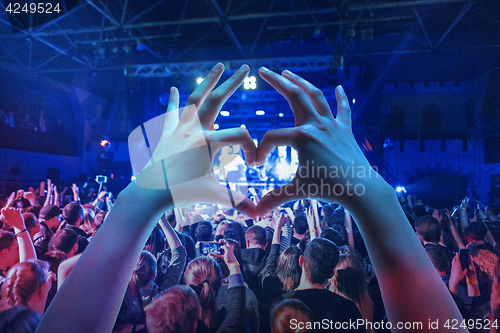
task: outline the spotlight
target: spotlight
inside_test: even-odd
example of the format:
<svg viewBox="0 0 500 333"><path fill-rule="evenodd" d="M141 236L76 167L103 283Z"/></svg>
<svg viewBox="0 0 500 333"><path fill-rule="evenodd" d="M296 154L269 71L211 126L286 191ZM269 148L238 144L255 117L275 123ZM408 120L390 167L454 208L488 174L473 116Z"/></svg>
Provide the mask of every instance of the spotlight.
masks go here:
<svg viewBox="0 0 500 333"><path fill-rule="evenodd" d="M352 104L355 104L356 103L356 99L354 97L352 100Z"/></svg>
<svg viewBox="0 0 500 333"><path fill-rule="evenodd" d="M217 129L215 130L219 129L219 124L215 123L214 125L214 129Z"/></svg>
<svg viewBox="0 0 500 333"><path fill-rule="evenodd" d="M246 127L246 125L245 124L241 124L241 126L240 127L245 129Z"/></svg>
<svg viewBox="0 0 500 333"><path fill-rule="evenodd" d="M196 81L198 85L202 83L201 82L205 79L204 78L200 77L198 77Z"/></svg>
<svg viewBox="0 0 500 333"><path fill-rule="evenodd" d="M265 111L263 110L257 110L256 113L256 115L261 116L261 115L265 115Z"/></svg>
<svg viewBox="0 0 500 333"><path fill-rule="evenodd" d="M406 193L406 189L402 186L397 186L396 188L396 192L400 193L403 192L401 193Z"/></svg>
<svg viewBox="0 0 500 333"><path fill-rule="evenodd" d="M225 116L226 117L230 115L229 111L222 111L220 112L221 116Z"/></svg>
<svg viewBox="0 0 500 333"><path fill-rule="evenodd" d="M101 140L100 145L103 147L105 147L110 144L110 141L106 140Z"/></svg>
<svg viewBox="0 0 500 333"><path fill-rule="evenodd" d="M256 77L254 76L249 76L245 78L244 83L244 89L248 90L250 89L255 90L257 86L256 83Z"/></svg>
<svg viewBox="0 0 500 333"><path fill-rule="evenodd" d="M279 113L279 117L283 117L285 115L283 113Z"/></svg>

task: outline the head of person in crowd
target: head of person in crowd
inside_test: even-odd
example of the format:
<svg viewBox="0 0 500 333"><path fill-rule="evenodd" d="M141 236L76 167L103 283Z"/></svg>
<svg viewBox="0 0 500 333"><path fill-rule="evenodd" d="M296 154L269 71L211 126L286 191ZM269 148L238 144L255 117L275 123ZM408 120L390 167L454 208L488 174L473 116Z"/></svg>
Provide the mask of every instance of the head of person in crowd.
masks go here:
<svg viewBox="0 0 500 333"><path fill-rule="evenodd" d="M138 262L134 271L132 275L131 282L136 288L136 289L145 287L151 282L155 279L157 272L157 261L151 252L147 251L142 251Z"/></svg>
<svg viewBox="0 0 500 333"><path fill-rule="evenodd" d="M44 309L46 302L48 293L52 285L52 279L53 275L49 270L49 264L40 260L28 260L15 265L9 270L1 289L2 299L2 307L9 308L20 305L26 306L43 314Z"/></svg>
<svg viewBox="0 0 500 333"><path fill-rule="evenodd" d="M53 245L54 250L61 251L66 254L67 258L71 258L77 253L78 249L78 235L74 230L68 229L63 228L56 233L51 240Z"/></svg>
<svg viewBox="0 0 500 333"><path fill-rule="evenodd" d="M438 243L440 239L441 233L441 228L438 220L430 215L426 215L417 219L415 222L415 227L416 233L419 239L423 243Z"/></svg>
<svg viewBox="0 0 500 333"><path fill-rule="evenodd" d="M304 255L299 258L299 263L302 268L301 283L311 288L324 288L325 285L328 279L333 276L335 266L337 265L339 258L339 254L338 247L331 241L319 237L314 239L308 243L304 251Z"/></svg>
<svg viewBox="0 0 500 333"><path fill-rule="evenodd" d="M212 222L217 225L221 223L222 222L227 220L226 216L225 216L221 213L217 213L219 214L215 214L212 219Z"/></svg>
<svg viewBox="0 0 500 333"><path fill-rule="evenodd" d="M311 332L304 324L313 322L313 315L310 309L301 301L297 299L286 299L276 304L271 311L271 333L300 333Z"/></svg>
<svg viewBox="0 0 500 333"><path fill-rule="evenodd" d="M213 228L210 222L208 221L200 221L196 227L195 231L195 235L198 242L203 241L211 241L213 238Z"/></svg>
<svg viewBox="0 0 500 333"><path fill-rule="evenodd" d="M39 259L48 263L49 265L49 270L55 274L57 275L58 270L59 266L63 261L67 259L66 253L62 251L56 250L52 250L42 255Z"/></svg>
<svg viewBox="0 0 500 333"><path fill-rule="evenodd" d="M22 213L23 218L25 222L26 229L28 229L29 234L32 240L34 239L35 234L39 232L40 230L40 224L38 223L38 219L34 213L28 212L24 212L26 213Z"/></svg>
<svg viewBox="0 0 500 333"><path fill-rule="evenodd" d="M429 246L425 248L425 249L439 275L442 276L446 275L451 269L451 263L446 252L445 248L441 246Z"/></svg>
<svg viewBox="0 0 500 333"><path fill-rule="evenodd" d="M295 218L293 222L294 234L296 238L302 239L308 230L309 229L306 216L304 214L300 214L295 217Z"/></svg>
<svg viewBox="0 0 500 333"><path fill-rule="evenodd" d="M327 239L331 241L339 247L346 245L346 240L343 238L341 233L331 227L327 228L322 230L321 237Z"/></svg>
<svg viewBox="0 0 500 333"><path fill-rule="evenodd" d="M253 225L247 230L245 234L246 246L248 248L260 248L264 250L265 250L267 243L267 235L266 230L262 227L257 225Z"/></svg>
<svg viewBox="0 0 500 333"><path fill-rule="evenodd" d="M303 255L303 251L298 247L290 247L283 251L280 255L278 259L278 264L276 272L278 277L283 285L283 290L287 292L296 289L299 285L302 272L302 268L299 264L299 258Z"/></svg>
<svg viewBox="0 0 500 333"><path fill-rule="evenodd" d="M229 223L227 228L224 234L224 239L232 239L237 241L243 250L246 246L245 234L242 227L240 223L234 222L230 222L232 223Z"/></svg>
<svg viewBox="0 0 500 333"><path fill-rule="evenodd" d="M96 213L94 220L94 222L96 230L100 230L99 229L102 225L103 224L106 217L109 212L99 211L101 212Z"/></svg>
<svg viewBox="0 0 500 333"><path fill-rule="evenodd" d="M159 226L157 225L153 230L145 244L144 249L152 253L155 257L160 253L165 250L165 249L167 245L164 233L163 232Z"/></svg>
<svg viewBox="0 0 500 333"><path fill-rule="evenodd" d="M146 307L146 323L149 333L162 333L166 332L177 333L192 333L196 332L198 315L200 307L197 296L193 289L184 285L178 285L172 287L162 294L157 297L151 304Z"/></svg>
<svg viewBox="0 0 500 333"><path fill-rule="evenodd" d="M84 218L84 211L83 207L80 203L79 201L73 201L65 206L62 212L62 215L67 224L74 226L79 227Z"/></svg>
<svg viewBox="0 0 500 333"><path fill-rule="evenodd" d="M19 262L19 248L17 240L14 233L8 231L0 230L0 269L5 273L8 269L12 267Z"/></svg>
<svg viewBox="0 0 500 333"><path fill-rule="evenodd" d="M39 217L39 222L41 223L43 222L50 230L55 231L59 226L60 222L59 217L61 213L61 209L55 205L50 204L46 206L45 206L40 210Z"/></svg>
<svg viewBox="0 0 500 333"><path fill-rule="evenodd" d="M220 221L222 222L218 223L216 228L214 237L215 241L220 241L218 240L223 239L225 231L226 231L229 224L225 221Z"/></svg>
<svg viewBox="0 0 500 333"><path fill-rule="evenodd" d="M80 225L80 229L84 231L89 235L94 236L97 231L94 220L95 216L94 211L89 209L85 208L84 209L84 216L83 220Z"/></svg>
<svg viewBox="0 0 500 333"><path fill-rule="evenodd" d="M486 214L488 220L493 221L498 221L498 217L500 213L500 207L496 205L492 204L488 204L488 205L486 208L485 214Z"/></svg>
<svg viewBox="0 0 500 333"><path fill-rule="evenodd" d="M34 333L41 319L41 315L40 313L25 306L16 306L11 308L0 313L0 332L5 333Z"/></svg>
<svg viewBox="0 0 500 333"><path fill-rule="evenodd" d="M219 265L212 259L205 257L201 257L193 260L189 263L184 274L185 283L193 289L198 296L198 300L202 310L199 316L200 323L208 329L215 329L220 323L216 322L219 320L218 315L219 309L216 303L216 296L222 284L221 271Z"/></svg>
<svg viewBox="0 0 500 333"><path fill-rule="evenodd" d="M329 279L328 286L329 290L354 302L357 306L365 320L373 321L373 303L367 291L367 275L362 260L361 255L354 249L348 246L345 246L340 249L340 254L338 263L335 268L333 276Z"/></svg>
<svg viewBox="0 0 500 333"><path fill-rule="evenodd" d="M484 241L485 238L488 230L486 226L483 222L471 222L468 227L464 230L465 241L468 245L469 244L473 242Z"/></svg>

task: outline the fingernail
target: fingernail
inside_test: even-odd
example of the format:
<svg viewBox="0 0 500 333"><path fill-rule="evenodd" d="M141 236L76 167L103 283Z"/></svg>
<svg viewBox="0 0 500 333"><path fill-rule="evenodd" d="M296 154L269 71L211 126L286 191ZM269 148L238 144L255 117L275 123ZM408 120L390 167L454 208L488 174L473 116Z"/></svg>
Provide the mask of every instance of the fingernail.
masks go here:
<svg viewBox="0 0 500 333"><path fill-rule="evenodd" d="M269 72L269 68L268 70L267 68L263 66L263 67L260 68L261 71L265 73L268 73Z"/></svg>
<svg viewBox="0 0 500 333"><path fill-rule="evenodd" d="M220 63L218 63L214 66L212 70L214 71L218 71L223 69L224 67L224 65L223 64L219 62Z"/></svg>
<svg viewBox="0 0 500 333"><path fill-rule="evenodd" d="M173 95L175 92L175 87L172 86L170 90L170 95Z"/></svg>
<svg viewBox="0 0 500 333"><path fill-rule="evenodd" d="M287 70L284 70L283 73L285 76L293 76L294 75L291 71Z"/></svg>
<svg viewBox="0 0 500 333"><path fill-rule="evenodd" d="M248 65L247 64L243 64L240 68L240 70L245 71L250 69Z"/></svg>
<svg viewBox="0 0 500 333"><path fill-rule="evenodd" d="M256 160L255 165L255 166L259 167L262 166L263 163L261 162L257 162Z"/></svg>

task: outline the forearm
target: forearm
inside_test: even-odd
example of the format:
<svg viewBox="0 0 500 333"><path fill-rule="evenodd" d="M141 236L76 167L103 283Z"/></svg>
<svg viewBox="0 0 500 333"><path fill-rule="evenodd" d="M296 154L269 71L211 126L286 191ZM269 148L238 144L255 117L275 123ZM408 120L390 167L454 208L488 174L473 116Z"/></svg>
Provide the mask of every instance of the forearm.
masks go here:
<svg viewBox="0 0 500 333"><path fill-rule="evenodd" d="M453 300L432 264L401 209L393 188L380 178L367 180L364 184L366 190L364 195L350 198L343 204L351 213L356 221L364 240L377 275L389 320L404 322L426 322L430 319L446 320L456 318L461 320L461 316ZM413 304L419 304L417 312Z"/></svg>
<svg viewBox="0 0 500 333"><path fill-rule="evenodd" d="M467 210L465 209L461 209L460 213L460 217L462 230L463 231L468 227L469 223L467 212Z"/></svg>
<svg viewBox="0 0 500 333"><path fill-rule="evenodd" d="M150 190L142 189L133 182L118 196L115 206L77 263L49 307L38 327L37 332L110 332L115 322L119 310L129 281L144 245L153 228L162 213L172 207L173 203L168 190Z"/></svg>
<svg viewBox="0 0 500 333"><path fill-rule="evenodd" d="M349 212L346 209L345 212L345 221L346 221L345 225L346 231L348 238L348 245L353 248L355 247L352 224L352 219Z"/></svg>
<svg viewBox="0 0 500 333"><path fill-rule="evenodd" d="M450 228L451 232L456 243L459 249L465 249L465 247L458 233L455 228L453 223L451 223Z"/></svg>
<svg viewBox="0 0 500 333"><path fill-rule="evenodd" d="M159 221L160 226L164 233L166 237L166 239L170 249L173 249L178 247L182 245L180 240L179 238L170 224L169 224L164 215L163 214L161 218Z"/></svg>
<svg viewBox="0 0 500 333"><path fill-rule="evenodd" d="M14 230L17 235L17 238L19 246L19 258L20 262L23 262L32 259L37 259L37 258L34 246L28 231L22 231L26 229L21 230L15 227L14 226Z"/></svg>

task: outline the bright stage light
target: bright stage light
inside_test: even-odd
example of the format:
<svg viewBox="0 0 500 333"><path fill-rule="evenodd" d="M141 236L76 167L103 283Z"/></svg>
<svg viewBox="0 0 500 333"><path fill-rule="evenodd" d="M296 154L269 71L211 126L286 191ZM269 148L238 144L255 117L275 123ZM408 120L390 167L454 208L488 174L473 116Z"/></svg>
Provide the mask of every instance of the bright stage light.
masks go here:
<svg viewBox="0 0 500 333"><path fill-rule="evenodd" d="M240 127L245 129L246 127L246 125L245 124L241 124L241 126Z"/></svg>
<svg viewBox="0 0 500 333"><path fill-rule="evenodd" d="M217 129L215 130L219 129L219 124L214 124L214 129Z"/></svg>
<svg viewBox="0 0 500 333"><path fill-rule="evenodd" d="M285 115L283 113L279 113L279 117L283 117Z"/></svg>
<svg viewBox="0 0 500 333"><path fill-rule="evenodd" d="M396 192L401 192L406 193L406 189L402 186L397 186L396 188Z"/></svg>
<svg viewBox="0 0 500 333"><path fill-rule="evenodd" d="M226 117L230 115L229 111L222 111L220 112L221 116L225 116Z"/></svg>
<svg viewBox="0 0 500 333"><path fill-rule="evenodd" d="M256 115L261 116L261 115L265 115L265 111L263 110L257 110L256 113Z"/></svg>
<svg viewBox="0 0 500 333"><path fill-rule="evenodd" d="M205 79L201 77L198 77L196 81L198 85Z"/></svg>
<svg viewBox="0 0 500 333"><path fill-rule="evenodd" d="M248 90L250 89L255 90L257 86L256 83L256 77L254 76L249 76L244 79L244 89Z"/></svg>
<svg viewBox="0 0 500 333"><path fill-rule="evenodd" d="M352 100L352 104L355 104L356 103L356 99L354 97Z"/></svg>

